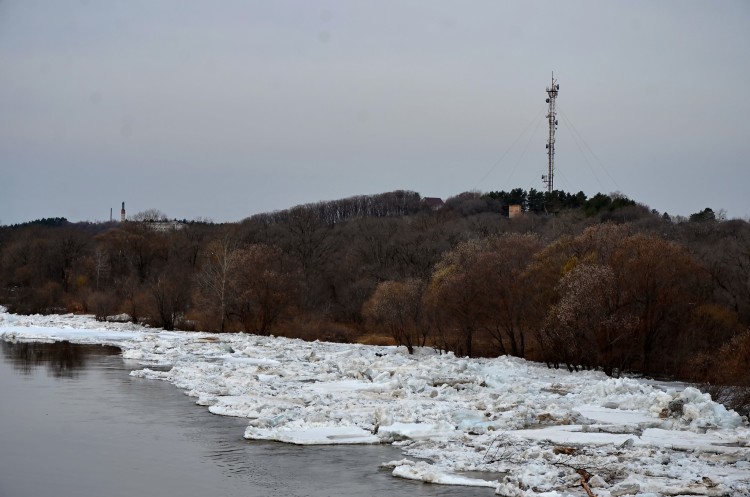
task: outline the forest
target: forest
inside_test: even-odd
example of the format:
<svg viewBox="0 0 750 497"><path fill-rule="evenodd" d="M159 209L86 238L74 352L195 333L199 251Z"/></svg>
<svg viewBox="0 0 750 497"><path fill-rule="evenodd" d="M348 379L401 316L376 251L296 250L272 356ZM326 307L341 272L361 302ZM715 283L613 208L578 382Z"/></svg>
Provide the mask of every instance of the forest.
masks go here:
<svg viewBox="0 0 750 497"><path fill-rule="evenodd" d="M164 223L168 216L152 208L123 223L71 223L59 217L0 227L0 303L15 313L91 313L101 320L128 320L167 329L254 333L315 340L404 345L410 352L422 345L463 356L511 355L574 371L598 369L609 375L636 374L702 383L717 398L748 414L750 404L750 224L707 208L686 218L660 213L619 194L575 194L516 189L506 192L466 192L447 199L441 208L433 208L417 192L397 191L297 206L286 210L255 215L236 223L213 223L205 220ZM524 214L509 218L509 205L520 205Z"/></svg>

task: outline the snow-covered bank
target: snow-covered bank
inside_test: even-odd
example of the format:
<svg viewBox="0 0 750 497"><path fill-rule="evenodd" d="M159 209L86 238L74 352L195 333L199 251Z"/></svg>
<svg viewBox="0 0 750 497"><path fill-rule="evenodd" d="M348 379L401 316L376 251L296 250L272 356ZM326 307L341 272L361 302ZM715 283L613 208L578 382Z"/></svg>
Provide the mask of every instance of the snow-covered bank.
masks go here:
<svg viewBox="0 0 750 497"><path fill-rule="evenodd" d="M0 312L0 337L6 340L67 340L78 343L100 343L120 346L126 359L134 361L132 375L169 381L216 414L248 418L245 437L301 444L392 443L403 448L406 459L399 461L373 461L373 468L383 462L396 476L443 484L490 486L501 496L545 496L584 495L579 468L591 474L589 485L598 497L622 495L750 495L750 429L745 421L694 388L667 385L658 388L633 379L612 379L595 372L571 374L514 358L468 359L421 350L411 357L401 348L323 343L248 335L167 332L118 323L100 323L87 316L20 316ZM478 479L459 473L475 471L495 471L498 477Z"/></svg>

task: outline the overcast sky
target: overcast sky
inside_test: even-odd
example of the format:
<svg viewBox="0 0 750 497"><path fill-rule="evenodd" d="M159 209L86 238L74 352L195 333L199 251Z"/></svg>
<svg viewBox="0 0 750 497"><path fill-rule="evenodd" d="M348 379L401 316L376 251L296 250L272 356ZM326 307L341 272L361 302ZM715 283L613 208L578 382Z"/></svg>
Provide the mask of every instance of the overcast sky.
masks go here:
<svg viewBox="0 0 750 497"><path fill-rule="evenodd" d="M62 215L72 221L105 219L125 201L128 215L153 207L174 218L238 221L250 215L305 203L403 189L444 198L469 190L544 189L540 178L546 171L546 92L553 70L560 85L555 188L573 192L620 192L663 213L687 215L707 207L727 210L729 217L750 217L748 145L750 141L750 2L739 1L405 1L210 1L0 0L0 225Z"/></svg>

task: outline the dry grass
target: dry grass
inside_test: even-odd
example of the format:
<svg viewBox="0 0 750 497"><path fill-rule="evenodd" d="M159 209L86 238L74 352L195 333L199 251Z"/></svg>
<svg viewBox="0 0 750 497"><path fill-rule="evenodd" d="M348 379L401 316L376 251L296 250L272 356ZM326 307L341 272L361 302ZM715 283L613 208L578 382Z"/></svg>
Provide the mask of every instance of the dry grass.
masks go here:
<svg viewBox="0 0 750 497"><path fill-rule="evenodd" d="M396 341L390 336L374 334L366 334L358 336L354 342L366 345L387 346L392 346L396 345Z"/></svg>

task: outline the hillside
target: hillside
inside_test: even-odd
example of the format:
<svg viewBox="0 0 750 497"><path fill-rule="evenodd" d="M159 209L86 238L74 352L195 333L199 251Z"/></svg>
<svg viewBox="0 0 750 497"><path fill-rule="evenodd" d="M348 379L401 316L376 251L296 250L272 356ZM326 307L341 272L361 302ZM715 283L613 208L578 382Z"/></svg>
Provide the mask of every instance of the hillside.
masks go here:
<svg viewBox="0 0 750 497"><path fill-rule="evenodd" d="M575 371L600 370L616 378L624 372L673 377L743 389L715 387L713 393L745 410L750 379L745 366L750 357L750 226L743 220L724 220L708 208L685 219L654 211L621 195L549 193L516 189L509 192L467 192L448 199L441 208L428 204L415 192L401 191L298 206L287 210L253 216L237 224L167 223L158 232L148 220L119 223L69 223L59 218L0 228L0 302L17 313L88 312L103 320L111 316L170 329L249 333L335 341L406 345L409 350L425 345L462 356L516 356ZM511 218L508 214L509 205L521 205L523 214Z"/></svg>

